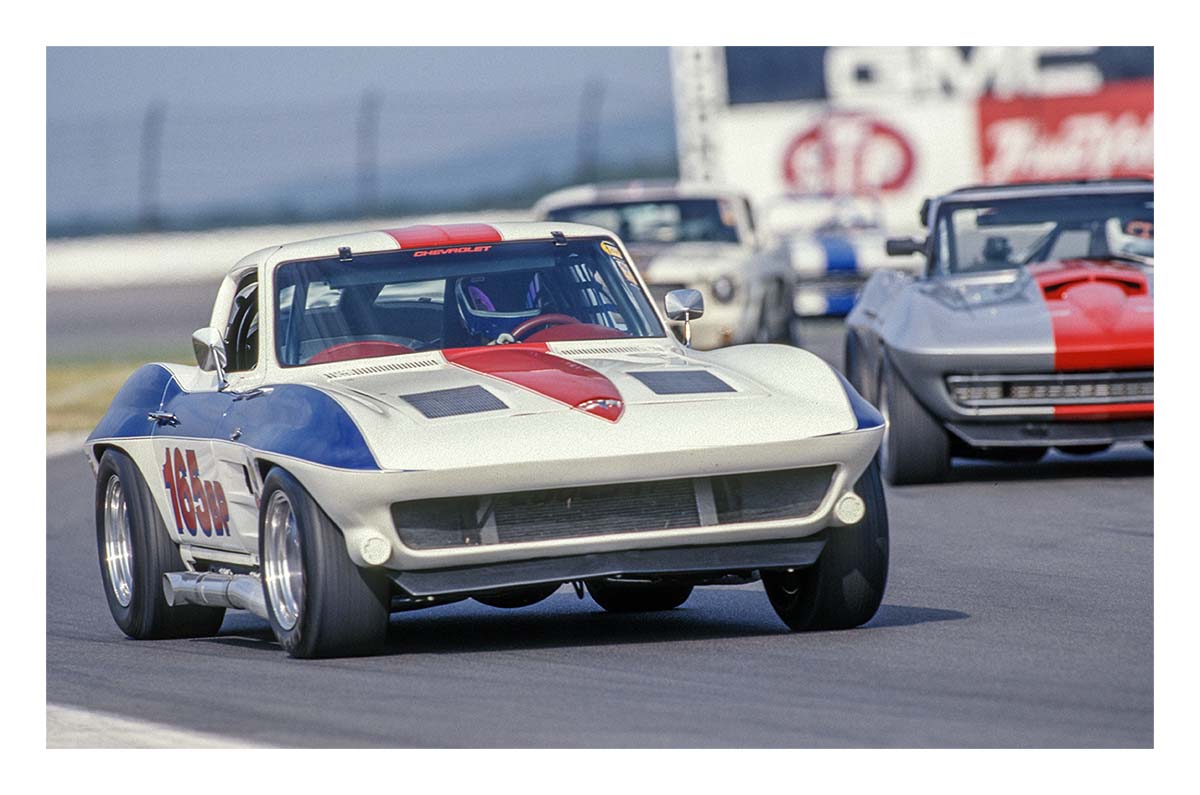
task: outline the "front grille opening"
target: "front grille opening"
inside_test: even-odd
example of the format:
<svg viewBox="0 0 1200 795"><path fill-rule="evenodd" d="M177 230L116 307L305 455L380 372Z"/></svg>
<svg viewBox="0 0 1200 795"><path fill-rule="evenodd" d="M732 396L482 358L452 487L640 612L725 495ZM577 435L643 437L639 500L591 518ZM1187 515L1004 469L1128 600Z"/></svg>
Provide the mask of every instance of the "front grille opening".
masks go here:
<svg viewBox="0 0 1200 795"><path fill-rule="evenodd" d="M390 510L401 541L411 549L434 549L523 542L549 541L603 535L647 532L722 524L805 517L815 512L828 492L836 467L831 465L759 473L542 490L490 495L394 502Z"/></svg>
<svg viewBox="0 0 1200 795"><path fill-rule="evenodd" d="M1094 373L1063 373L1039 375L1018 374L1010 375L953 375L946 378L948 391L955 402L966 407L1006 406L1041 406L1138 402L1154 401L1153 371L1122 372L1110 371Z"/></svg>
<svg viewBox="0 0 1200 795"><path fill-rule="evenodd" d="M757 473L749 475L735 475L712 478L712 488L718 523L765 521L779 518L805 516L815 511L823 499L833 475L833 467L818 468Z"/></svg>

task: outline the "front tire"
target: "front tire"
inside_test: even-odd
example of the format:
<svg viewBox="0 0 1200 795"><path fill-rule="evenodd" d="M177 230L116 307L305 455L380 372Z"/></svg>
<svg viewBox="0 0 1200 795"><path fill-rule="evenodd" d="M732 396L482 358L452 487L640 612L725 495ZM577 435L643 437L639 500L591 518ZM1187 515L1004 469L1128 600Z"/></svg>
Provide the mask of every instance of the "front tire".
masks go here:
<svg viewBox="0 0 1200 795"><path fill-rule="evenodd" d="M162 585L164 573L186 570L176 545L171 539L147 485L136 465L125 453L112 448L103 454L98 467L95 500L97 539L101 576L110 611L118 628L134 640L212 636L217 633L223 621L225 609L186 605L173 607L167 604Z"/></svg>
<svg viewBox="0 0 1200 795"><path fill-rule="evenodd" d="M761 578L775 613L794 631L833 630L855 628L870 620L878 610L886 585L889 562L888 519L878 460L874 459L854 489L867 506L864 518L854 525L826 529L826 545L814 565L794 571L764 571Z"/></svg>
<svg viewBox="0 0 1200 795"><path fill-rule="evenodd" d="M894 368L885 361L881 378L877 404L888 424L880 453L883 474L891 485L901 485L943 481L949 473L950 451L948 434L940 422L920 404Z"/></svg>
<svg viewBox="0 0 1200 795"><path fill-rule="evenodd" d="M662 581L640 581L609 579L588 580L586 586L590 596L606 611L619 613L661 611L673 609L682 605L690 596L694 588L691 584Z"/></svg>
<svg viewBox="0 0 1200 795"><path fill-rule="evenodd" d="M376 652L386 640L389 616L389 587L385 575L380 570L360 569L350 558L341 532L294 477L277 467L265 478L259 525L259 548L268 617L276 638L291 657L306 658L361 655Z"/></svg>

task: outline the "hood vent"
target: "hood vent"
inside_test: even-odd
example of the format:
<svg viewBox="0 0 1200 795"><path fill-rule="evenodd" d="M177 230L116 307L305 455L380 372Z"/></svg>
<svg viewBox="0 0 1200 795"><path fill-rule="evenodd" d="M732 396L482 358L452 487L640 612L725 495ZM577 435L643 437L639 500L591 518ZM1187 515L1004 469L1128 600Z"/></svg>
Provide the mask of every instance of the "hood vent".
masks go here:
<svg viewBox="0 0 1200 795"><path fill-rule="evenodd" d="M556 348L554 352L564 356L609 355L613 354L648 353L652 354L657 352L642 345L627 345L615 344L613 345L593 345L589 346Z"/></svg>
<svg viewBox="0 0 1200 795"><path fill-rule="evenodd" d="M663 395L734 392L734 388L707 370L663 370L646 372L632 372L628 374L641 382L656 394Z"/></svg>
<svg viewBox="0 0 1200 795"><path fill-rule="evenodd" d="M418 410L427 418L434 419L480 413L509 408L505 403L483 387L477 386L464 387L438 390L397 396Z"/></svg>
<svg viewBox="0 0 1200 795"><path fill-rule="evenodd" d="M435 368L443 364L443 360L438 357L428 357L419 359L408 359L392 363L376 365L365 365L328 372L323 375L329 380L337 380L362 376L382 374L392 372Z"/></svg>

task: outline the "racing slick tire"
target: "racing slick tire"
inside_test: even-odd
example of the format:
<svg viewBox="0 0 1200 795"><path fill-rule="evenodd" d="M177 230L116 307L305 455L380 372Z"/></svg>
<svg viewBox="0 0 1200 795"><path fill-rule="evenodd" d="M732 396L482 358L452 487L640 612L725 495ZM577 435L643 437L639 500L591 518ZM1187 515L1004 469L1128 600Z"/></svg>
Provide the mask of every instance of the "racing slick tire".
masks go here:
<svg viewBox="0 0 1200 795"><path fill-rule="evenodd" d="M595 602L606 611L619 613L661 611L674 609L682 605L691 595L693 588L692 584L662 581L642 581L607 579L587 580L586 587Z"/></svg>
<svg viewBox="0 0 1200 795"><path fill-rule="evenodd" d="M950 460L949 438L946 429L920 404L894 368L885 360L882 370L876 404L888 423L880 453L883 474L891 485L903 485L943 481L949 472Z"/></svg>
<svg viewBox="0 0 1200 795"><path fill-rule="evenodd" d="M473 597L476 601L488 606L505 609L513 609L531 606L546 599L558 590L562 583L551 583L525 586L484 594L478 594Z"/></svg>
<svg viewBox="0 0 1200 795"><path fill-rule="evenodd" d="M767 595L778 616L794 631L833 630L854 628L868 622L878 610L886 585L889 562L888 520L878 458L875 458L856 484L855 491L864 501L866 509L863 518L855 525L825 529L826 542L816 564L793 571L763 571L762 578Z"/></svg>
<svg viewBox="0 0 1200 795"><path fill-rule="evenodd" d="M167 604L162 585L164 573L186 570L177 545L172 541L147 485L138 468L126 454L116 449L109 449L102 456L98 467L95 500L97 539L100 568L107 601L115 622L126 635L135 639L155 639L211 636L217 633L223 621L225 609L187 605L173 607Z"/></svg>
<svg viewBox="0 0 1200 795"><path fill-rule="evenodd" d="M386 638L390 613L389 584L382 570L360 568L350 559L342 533L294 477L279 467L271 470L264 481L259 522L259 550L268 618L277 640L291 657L309 658L364 655L380 650Z"/></svg>

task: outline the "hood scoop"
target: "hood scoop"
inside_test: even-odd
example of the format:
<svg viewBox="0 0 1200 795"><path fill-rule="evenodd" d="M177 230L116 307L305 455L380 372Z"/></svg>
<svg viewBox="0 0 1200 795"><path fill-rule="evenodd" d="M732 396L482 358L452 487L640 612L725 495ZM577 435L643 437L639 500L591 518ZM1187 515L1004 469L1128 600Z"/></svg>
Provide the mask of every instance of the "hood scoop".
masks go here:
<svg viewBox="0 0 1200 795"><path fill-rule="evenodd" d="M473 414L505 409L509 408L507 404L481 386L468 386L401 395L397 396L422 413L426 418L433 419Z"/></svg>
<svg viewBox="0 0 1200 795"><path fill-rule="evenodd" d="M662 370L660 371L630 372L629 375L642 383L657 395L702 394L728 392L737 392L734 388L708 370Z"/></svg>

